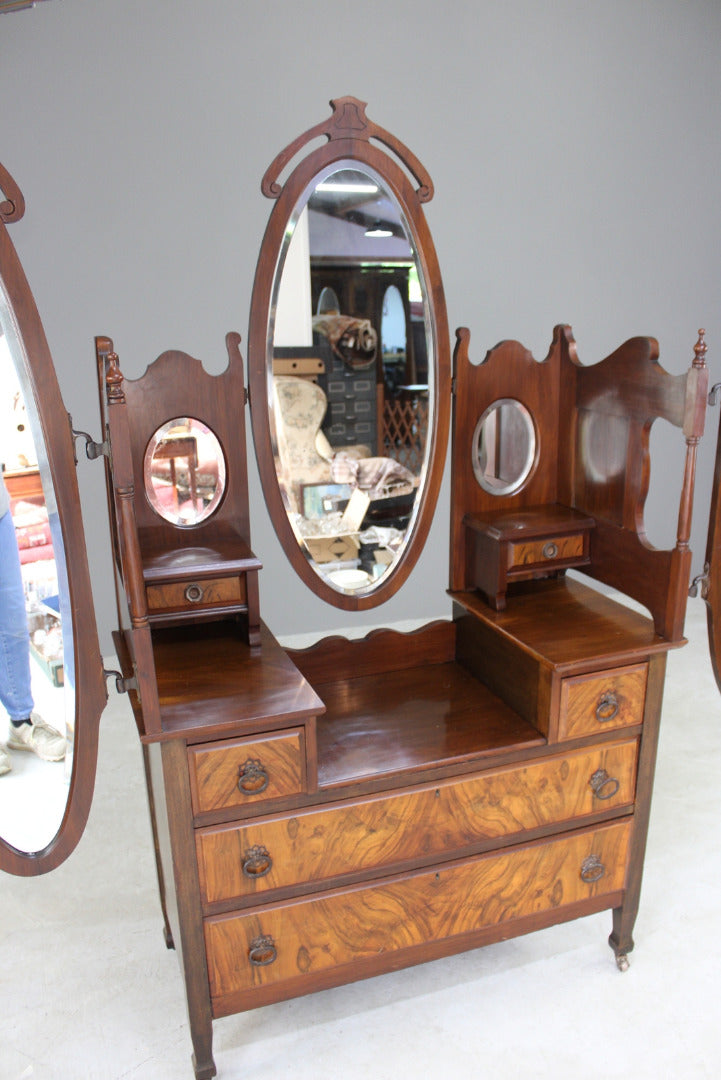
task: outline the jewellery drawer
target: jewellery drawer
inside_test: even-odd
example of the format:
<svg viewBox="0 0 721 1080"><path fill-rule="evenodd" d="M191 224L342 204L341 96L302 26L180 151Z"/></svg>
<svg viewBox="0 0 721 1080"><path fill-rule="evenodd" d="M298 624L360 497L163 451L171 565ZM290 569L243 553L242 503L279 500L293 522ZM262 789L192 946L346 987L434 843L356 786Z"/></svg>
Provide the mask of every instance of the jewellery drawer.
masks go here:
<svg viewBox="0 0 721 1080"><path fill-rule="evenodd" d="M565 678L561 685L558 739L568 739L639 724L643 721L648 666L644 663L615 669L605 672Z"/></svg>
<svg viewBox="0 0 721 1080"><path fill-rule="evenodd" d="M298 793L305 789L305 742L303 728L267 734L261 737L254 736L204 744L188 749L192 800L195 813L246 805Z"/></svg>
<svg viewBox="0 0 721 1080"><path fill-rule="evenodd" d="M509 570L536 564L542 566L546 564L561 563L566 564L567 560L582 560L587 561L587 534L579 534L551 537L526 542L510 543L508 549L508 564Z"/></svg>
<svg viewBox="0 0 721 1080"><path fill-rule="evenodd" d="M412 953L427 942L444 941L499 926L497 937L512 936L514 921L620 892L624 886L630 823L624 821L590 830L575 831L562 837L489 854L400 877L389 878L361 888L355 887L205 920L205 934L211 992L215 1016L238 1007L241 993L278 983L295 984L289 991L301 993L310 987L301 984L332 969L356 965L356 976L413 962Z"/></svg>
<svg viewBox="0 0 721 1080"><path fill-rule="evenodd" d="M429 862L448 852L467 850L471 845L631 804L635 795L636 739L628 739L516 766L492 770L478 776L415 788L401 793L267 817L248 822L201 829L195 834L202 896L209 903L263 893L276 888L323 881L340 875L399 865L425 857Z"/></svg>
<svg viewBox="0 0 721 1080"><path fill-rule="evenodd" d="M207 579L202 579L149 585L145 588L149 614L165 611L191 611L195 608L206 608L215 606L242 605L247 602L245 575Z"/></svg>

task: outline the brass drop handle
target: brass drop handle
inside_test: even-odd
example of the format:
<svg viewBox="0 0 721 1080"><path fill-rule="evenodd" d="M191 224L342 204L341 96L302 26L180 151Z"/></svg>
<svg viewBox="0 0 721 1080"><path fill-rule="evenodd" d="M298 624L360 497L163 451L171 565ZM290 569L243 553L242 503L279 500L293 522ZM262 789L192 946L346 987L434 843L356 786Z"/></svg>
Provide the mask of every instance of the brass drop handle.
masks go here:
<svg viewBox="0 0 721 1080"><path fill-rule="evenodd" d="M187 585L184 591L184 596L187 601L191 603L196 603L203 599L204 592L203 588L197 583L192 583Z"/></svg>
<svg viewBox="0 0 721 1080"><path fill-rule="evenodd" d="M249 759L239 768L238 783L238 788L243 795L255 795L265 791L269 783L269 776L267 771L260 761L256 759Z"/></svg>
<svg viewBox="0 0 721 1080"><path fill-rule="evenodd" d="M273 963L277 957L277 950L273 938L268 935L260 935L252 940L249 947L248 955L250 962L253 966L267 966Z"/></svg>
<svg viewBox="0 0 721 1080"><path fill-rule="evenodd" d="M605 868L599 857L595 855L589 855L584 860L581 867L580 874L581 879L587 883L593 883L601 879L605 873Z"/></svg>
<svg viewBox="0 0 721 1080"><path fill-rule="evenodd" d="M594 795L601 800L605 800L614 796L618 791L620 787L620 782L617 778L609 776L605 769L600 768L595 771L590 779L589 783Z"/></svg>
<svg viewBox="0 0 721 1080"><path fill-rule="evenodd" d="M245 854L241 864L243 875L248 878L253 879L263 877L268 874L272 867L273 861L266 847L262 845L254 845Z"/></svg>
<svg viewBox="0 0 721 1080"><path fill-rule="evenodd" d="M542 547L542 556L546 559L553 559L557 557L558 553L558 547L556 543L549 541Z"/></svg>
<svg viewBox="0 0 721 1080"><path fill-rule="evenodd" d="M614 691L605 691L599 700L595 710L596 719L601 723L612 721L617 716L619 709L619 702Z"/></svg>

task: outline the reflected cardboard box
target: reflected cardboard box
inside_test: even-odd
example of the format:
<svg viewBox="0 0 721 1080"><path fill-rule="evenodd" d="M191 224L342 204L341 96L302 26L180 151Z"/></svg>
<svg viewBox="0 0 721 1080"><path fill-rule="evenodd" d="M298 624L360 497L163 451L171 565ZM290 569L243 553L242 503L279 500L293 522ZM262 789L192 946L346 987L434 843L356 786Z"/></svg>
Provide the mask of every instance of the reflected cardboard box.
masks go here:
<svg viewBox="0 0 721 1080"><path fill-rule="evenodd" d="M359 532L370 503L369 495L357 488L353 493L343 514L338 523L338 532L328 535L306 536L304 542L311 557L317 564L347 562L358 559L360 548Z"/></svg>

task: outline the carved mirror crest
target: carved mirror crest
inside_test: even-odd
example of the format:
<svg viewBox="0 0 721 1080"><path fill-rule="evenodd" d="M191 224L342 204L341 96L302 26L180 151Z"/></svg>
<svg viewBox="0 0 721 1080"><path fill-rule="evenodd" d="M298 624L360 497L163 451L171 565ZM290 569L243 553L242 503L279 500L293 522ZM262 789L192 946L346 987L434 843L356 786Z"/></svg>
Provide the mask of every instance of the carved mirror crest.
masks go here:
<svg viewBox="0 0 721 1080"><path fill-rule="evenodd" d="M277 533L294 568L316 594L338 607L358 610L381 604L401 586L418 558L430 526L440 484L449 425L450 377L448 332L440 271L421 205L432 197L432 182L414 155L396 138L367 119L364 102L348 97L332 101L333 115L299 137L276 158L263 178L262 193L276 200L261 247L252 300L249 339L249 375L255 446L266 499ZM282 185L277 178L296 156L321 135L328 141L298 162Z"/></svg>

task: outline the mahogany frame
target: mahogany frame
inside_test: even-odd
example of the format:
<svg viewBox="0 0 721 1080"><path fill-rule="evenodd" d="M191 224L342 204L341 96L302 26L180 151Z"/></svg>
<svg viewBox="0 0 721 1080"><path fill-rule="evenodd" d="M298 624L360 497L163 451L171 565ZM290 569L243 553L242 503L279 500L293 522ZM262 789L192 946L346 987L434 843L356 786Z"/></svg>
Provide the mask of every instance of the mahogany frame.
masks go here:
<svg viewBox="0 0 721 1080"><path fill-rule="evenodd" d="M270 216L260 250L251 302L248 345L249 379L252 424L256 455L267 506L279 539L292 566L308 587L320 598L345 610L361 610L380 605L392 596L406 580L418 558L428 536L442 479L450 419L450 348L446 308L438 260L422 207L433 195L432 181L414 154L389 132L366 119L364 103L350 96L331 100L333 112L329 119L319 123L294 140L275 159L266 172L261 185L263 194L277 200ZM326 584L310 566L297 541L286 512L275 471L269 418L268 355L268 316L271 306L278 256L289 219L315 175L335 163L351 160L370 167L381 177L405 216L427 291L426 297L433 337L434 420L429 436L427 473L413 531L398 562L388 576L371 592L361 595L339 593ZM277 181L281 172L310 141L324 135L329 142L299 161L283 185ZM371 144L373 138L395 154L405 170L387 153ZM419 182L414 189L405 169Z"/></svg>

